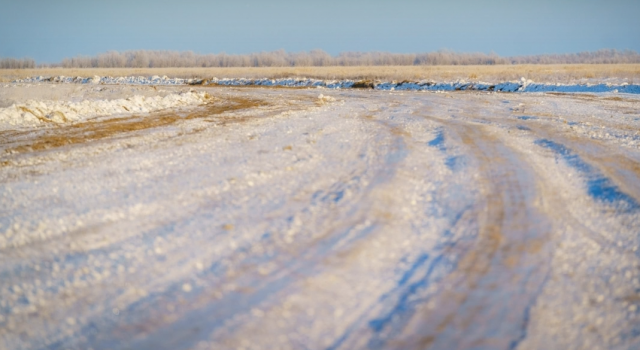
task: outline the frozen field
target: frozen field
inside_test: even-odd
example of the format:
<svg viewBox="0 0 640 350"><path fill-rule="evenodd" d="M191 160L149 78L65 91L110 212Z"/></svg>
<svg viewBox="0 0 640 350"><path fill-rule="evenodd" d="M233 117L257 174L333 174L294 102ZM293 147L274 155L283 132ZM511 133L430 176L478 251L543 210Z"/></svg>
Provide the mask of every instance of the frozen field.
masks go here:
<svg viewBox="0 0 640 350"><path fill-rule="evenodd" d="M34 81L0 85L0 349L640 349L640 95L605 89L595 93L451 91L401 91L344 89L187 86L57 84Z"/></svg>

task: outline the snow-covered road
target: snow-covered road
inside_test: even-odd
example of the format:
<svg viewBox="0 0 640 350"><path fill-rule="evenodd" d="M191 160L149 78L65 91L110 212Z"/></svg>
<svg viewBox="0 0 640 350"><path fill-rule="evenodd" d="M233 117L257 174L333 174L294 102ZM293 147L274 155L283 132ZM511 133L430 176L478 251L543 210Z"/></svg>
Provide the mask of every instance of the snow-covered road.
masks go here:
<svg viewBox="0 0 640 350"><path fill-rule="evenodd" d="M640 96L623 94L571 94L456 92L449 93L307 89L200 87L211 99L200 107L3 130L0 135L0 349L468 349L632 349L640 345Z"/></svg>

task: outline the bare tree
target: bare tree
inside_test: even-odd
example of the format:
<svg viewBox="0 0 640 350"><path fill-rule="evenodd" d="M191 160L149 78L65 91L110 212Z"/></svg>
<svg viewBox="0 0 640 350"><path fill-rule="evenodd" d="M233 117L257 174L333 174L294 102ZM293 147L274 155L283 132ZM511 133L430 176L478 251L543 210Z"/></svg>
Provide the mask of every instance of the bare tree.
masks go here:
<svg viewBox="0 0 640 350"><path fill-rule="evenodd" d="M2 58L0 61L0 69L26 69L35 67L35 61L30 58L14 59L16 58Z"/></svg>
<svg viewBox="0 0 640 350"><path fill-rule="evenodd" d="M599 51L564 54L550 54L508 57L502 57L494 53L460 53L448 50L433 52L409 54L382 52L345 52L333 56L322 50L314 50L307 52L289 53L283 50L237 55L230 55L223 52L218 54L198 54L191 51L180 52L174 51L153 51L141 50L121 52L111 51L93 56L78 56L64 59L60 62L52 65L67 68L146 68L155 67L159 68L176 67L283 67L306 66L369 66L480 65L539 64L595 64L640 63L640 54L630 50L621 51L610 49L597 50ZM33 59L25 58L21 59L3 58L0 62L0 68L20 69L25 68L33 68L37 65Z"/></svg>

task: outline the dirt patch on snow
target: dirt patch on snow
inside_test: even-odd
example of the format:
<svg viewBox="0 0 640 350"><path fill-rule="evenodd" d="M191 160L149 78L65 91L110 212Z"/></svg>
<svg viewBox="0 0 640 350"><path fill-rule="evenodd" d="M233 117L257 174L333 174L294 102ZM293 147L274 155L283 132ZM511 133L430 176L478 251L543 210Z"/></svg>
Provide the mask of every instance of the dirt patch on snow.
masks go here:
<svg viewBox="0 0 640 350"><path fill-rule="evenodd" d="M215 116L229 112L260 107L269 104L264 100L258 100L239 97L230 97L224 100L215 102L186 115L181 115L174 111L142 116L121 117L101 120L93 120L66 125L46 131L27 144L18 145L7 149L8 153L20 153L45 150L75 144L90 142L115 136L120 134L134 132L171 125L180 121ZM4 145L13 143L18 140L12 139L12 134L7 133ZM13 134L18 137L23 134Z"/></svg>

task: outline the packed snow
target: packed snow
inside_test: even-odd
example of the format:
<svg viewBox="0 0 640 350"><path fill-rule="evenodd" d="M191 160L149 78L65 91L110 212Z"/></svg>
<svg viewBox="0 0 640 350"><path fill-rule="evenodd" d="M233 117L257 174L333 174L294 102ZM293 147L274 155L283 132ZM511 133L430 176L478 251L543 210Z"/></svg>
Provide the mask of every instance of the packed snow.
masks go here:
<svg viewBox="0 0 640 350"><path fill-rule="evenodd" d="M640 97L617 86L595 85L591 93L541 93L533 82L522 81L480 90L461 85L377 85L372 89L278 89L241 86L162 84L168 77L109 83L99 77L22 82L0 88L0 107L13 113L22 105L53 123L16 121L12 126L4 113L0 141L0 348L13 349L466 349L635 349L640 345ZM431 86L435 92L416 91Z"/></svg>

